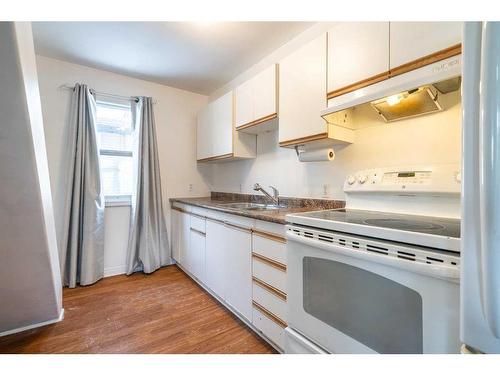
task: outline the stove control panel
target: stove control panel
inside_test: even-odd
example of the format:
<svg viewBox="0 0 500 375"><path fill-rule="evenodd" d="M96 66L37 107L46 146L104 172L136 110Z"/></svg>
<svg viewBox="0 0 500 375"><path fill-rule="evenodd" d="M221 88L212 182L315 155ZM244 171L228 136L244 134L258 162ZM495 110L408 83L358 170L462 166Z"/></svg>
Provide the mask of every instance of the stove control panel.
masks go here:
<svg viewBox="0 0 500 375"><path fill-rule="evenodd" d="M360 171L348 176L344 184L344 191L347 193L366 192L379 193L416 194L459 194L461 190L461 178L460 165L456 164L446 164L442 165L415 166L397 167L390 167L373 169Z"/></svg>

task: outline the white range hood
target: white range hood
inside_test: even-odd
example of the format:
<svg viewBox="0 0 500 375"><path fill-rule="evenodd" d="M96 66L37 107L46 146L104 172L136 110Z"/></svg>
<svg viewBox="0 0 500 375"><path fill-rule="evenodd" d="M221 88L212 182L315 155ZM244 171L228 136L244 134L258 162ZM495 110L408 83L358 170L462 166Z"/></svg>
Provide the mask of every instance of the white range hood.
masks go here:
<svg viewBox="0 0 500 375"><path fill-rule="evenodd" d="M368 103L379 113L386 122L422 115L439 111L443 109L439 101L439 95L456 90L460 88L461 65L461 55L457 55L403 74L395 76L384 81L371 85L362 88L340 96L332 98L328 101L328 108L321 112L321 116L329 123L334 122L334 113Z"/></svg>

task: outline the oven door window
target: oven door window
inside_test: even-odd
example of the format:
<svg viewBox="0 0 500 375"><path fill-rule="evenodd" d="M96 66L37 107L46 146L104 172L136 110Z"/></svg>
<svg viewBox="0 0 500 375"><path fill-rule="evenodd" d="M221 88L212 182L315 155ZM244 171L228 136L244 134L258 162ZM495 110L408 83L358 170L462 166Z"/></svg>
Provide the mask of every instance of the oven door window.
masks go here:
<svg viewBox="0 0 500 375"><path fill-rule="evenodd" d="M422 298L416 291L377 274L343 263L326 259L313 257L303 257L303 307L306 312L325 323L379 353L423 353Z"/></svg>

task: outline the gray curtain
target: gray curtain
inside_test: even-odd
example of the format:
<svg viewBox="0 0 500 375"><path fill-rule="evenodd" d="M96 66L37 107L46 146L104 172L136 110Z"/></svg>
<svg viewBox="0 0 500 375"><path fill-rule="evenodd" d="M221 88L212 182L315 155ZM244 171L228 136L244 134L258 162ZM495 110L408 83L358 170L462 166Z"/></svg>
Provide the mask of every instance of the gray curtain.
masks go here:
<svg viewBox="0 0 500 375"><path fill-rule="evenodd" d="M162 203L162 197L156 133L152 98L141 96L133 106L133 110L137 135L137 190L132 198L131 221L127 257L127 275L139 270L149 274L164 265L172 263L168 243L167 233Z"/></svg>
<svg viewBox="0 0 500 375"><path fill-rule="evenodd" d="M69 122L69 138L65 156L69 162L68 177L69 184L65 204L65 217L69 219L64 224L62 246L64 284L72 288L78 284L83 285L92 284L103 277L104 269L104 201L101 189L99 162L99 153L97 142L95 124L95 99L87 85L76 84L73 92Z"/></svg>

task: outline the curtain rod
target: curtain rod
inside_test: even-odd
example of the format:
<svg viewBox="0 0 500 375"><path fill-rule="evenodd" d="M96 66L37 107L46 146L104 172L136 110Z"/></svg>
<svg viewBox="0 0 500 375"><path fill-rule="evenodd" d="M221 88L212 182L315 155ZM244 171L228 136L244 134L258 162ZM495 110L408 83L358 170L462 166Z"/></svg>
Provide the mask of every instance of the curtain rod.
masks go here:
<svg viewBox="0 0 500 375"><path fill-rule="evenodd" d="M125 100L130 100L137 101L139 97L135 96L125 96L114 94L102 92L97 91L93 89L91 89L96 95L114 98ZM73 86L66 84L62 84L64 85L59 86L60 89L73 90L75 86ZM157 100L153 99L153 104L157 104Z"/></svg>

